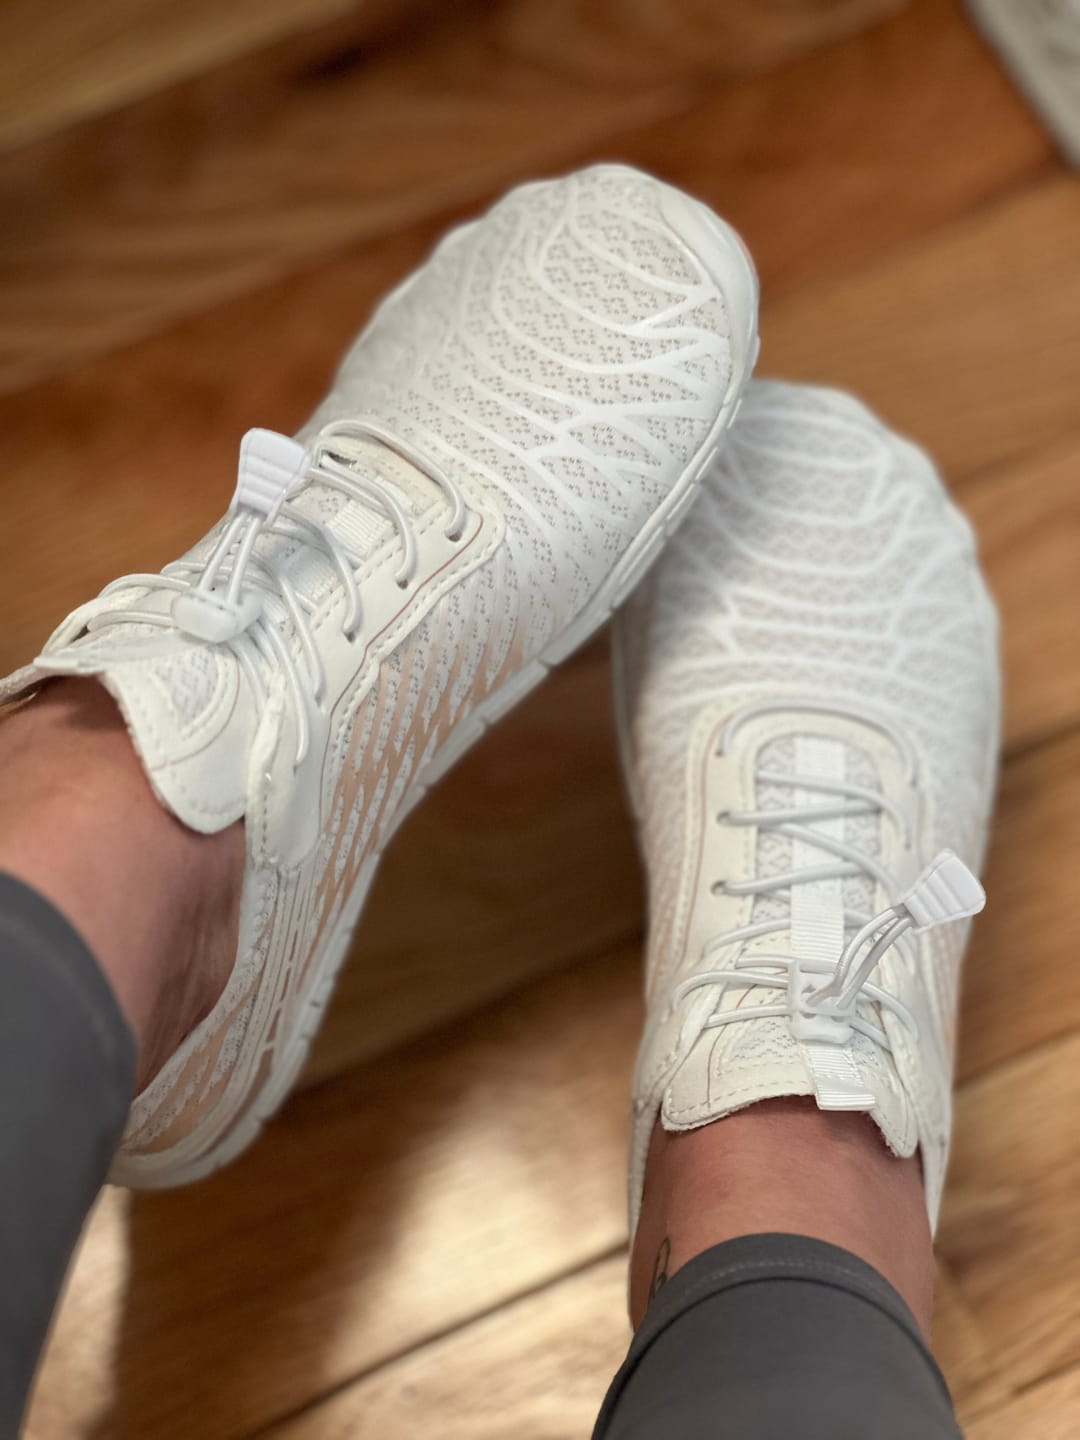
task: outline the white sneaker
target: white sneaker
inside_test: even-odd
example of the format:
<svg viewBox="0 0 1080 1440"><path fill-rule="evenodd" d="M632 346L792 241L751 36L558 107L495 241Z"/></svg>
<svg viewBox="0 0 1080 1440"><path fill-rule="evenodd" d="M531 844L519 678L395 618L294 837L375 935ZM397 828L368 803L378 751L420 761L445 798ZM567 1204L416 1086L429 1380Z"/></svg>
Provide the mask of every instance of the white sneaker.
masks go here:
<svg viewBox="0 0 1080 1440"><path fill-rule="evenodd" d="M950 503L930 461L846 394L774 383L754 383L694 515L615 623L616 693L625 773L640 825L650 896L646 1027L636 1071L630 1210L635 1227L650 1137L658 1116L667 1130L690 1130L765 1098L813 1094L821 1108L868 1111L897 1155L921 1148L930 1216L936 1220L949 1145L953 1038L965 924L915 933L981 907L983 893L971 873L983 856L996 770L1000 705L996 615L978 571L971 528ZM921 870L946 849L954 851L907 896Z"/></svg>
<svg viewBox="0 0 1080 1440"><path fill-rule="evenodd" d="M756 279L736 235L701 204L648 177L618 166L514 190L482 220L448 234L429 261L386 300L345 360L330 394L296 441L261 430L245 437L234 505L207 537L161 575L127 576L71 615L35 662L0 685L0 700L12 699L51 675L97 675L120 704L157 796L189 827L211 833L245 817L247 850L238 959L221 1001L135 1102L112 1178L139 1187L179 1184L205 1175L244 1149L286 1093L302 1064L383 849L406 813L482 732L593 632L632 588L687 508L733 414L756 351Z"/></svg>

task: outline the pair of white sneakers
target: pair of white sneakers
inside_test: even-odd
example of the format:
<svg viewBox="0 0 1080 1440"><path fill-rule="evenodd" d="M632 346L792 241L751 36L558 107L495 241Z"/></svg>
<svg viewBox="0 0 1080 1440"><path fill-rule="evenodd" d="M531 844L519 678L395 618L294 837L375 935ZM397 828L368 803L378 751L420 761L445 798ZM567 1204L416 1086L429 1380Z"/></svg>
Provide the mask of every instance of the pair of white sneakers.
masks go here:
<svg viewBox="0 0 1080 1440"><path fill-rule="evenodd" d="M842 393L748 380L757 354L756 273L738 237L704 206L646 175L607 165L513 191L479 221L449 233L426 264L385 300L343 363L331 392L295 440L261 430L245 436L234 503L206 538L161 574L126 576L65 620L35 662L0 684L3 701L58 675L97 676L118 702L155 793L179 819L205 833L245 819L246 859L238 958L220 1001L135 1101L112 1178L132 1186L170 1186L203 1177L242 1151L289 1090L309 1048L383 849L407 812L480 735L627 600L614 625L622 757L650 877L648 1017L635 1083L630 1211L635 1219L652 1127L692 1128L769 1096L813 1094L821 1106L868 1111L898 1155L922 1151L929 1211L936 1216L949 1138L951 1048L965 926L928 927L973 913L993 787L998 731L996 620L977 568L972 537L925 457Z"/></svg>

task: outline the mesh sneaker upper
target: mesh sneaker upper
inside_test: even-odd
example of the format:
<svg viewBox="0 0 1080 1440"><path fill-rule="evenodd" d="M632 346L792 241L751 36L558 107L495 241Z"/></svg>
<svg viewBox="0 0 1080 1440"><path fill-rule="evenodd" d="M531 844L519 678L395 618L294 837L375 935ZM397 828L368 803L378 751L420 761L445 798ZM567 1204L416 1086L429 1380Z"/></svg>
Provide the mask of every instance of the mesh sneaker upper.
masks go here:
<svg viewBox="0 0 1080 1440"><path fill-rule="evenodd" d="M507 195L481 222L451 233L420 272L382 304L301 438L339 415L367 409L492 495L507 518L510 581L527 627L542 645L611 567L704 440L733 373L731 322L722 288L706 265L674 232L664 213L666 189L629 170L607 166L584 171L559 182L523 186ZM526 590L513 582L519 575L530 576Z"/></svg>
<svg viewBox="0 0 1080 1440"><path fill-rule="evenodd" d="M235 1146L286 1088L326 996L382 847L408 807L498 711L475 712L505 686L508 701L559 657L570 626L606 617L636 541L658 538L693 488L707 439L729 418L752 360L756 299L752 269L731 232L694 201L635 171L610 166L515 190L479 221L450 233L426 264L386 299L345 359L330 392L300 436L310 450L325 426L367 418L399 440L399 451L367 437L347 457L369 490L343 494L311 470L282 513L322 526L349 554L364 621L355 635L341 628L349 596L328 549L297 539L296 523L259 533L251 551L270 584L253 630L226 644L209 644L169 622L176 592L138 581L83 608L62 625L35 664L0 684L0 702L57 673L99 674L120 704L156 792L188 825L209 831L245 817L248 845L239 955L221 1001L134 1104L119 1166L126 1181L163 1184L204 1173L214 1154ZM392 578L403 552L387 509L369 503L373 485L395 492L412 518L422 569L403 592ZM469 523L459 536L447 532L445 495L406 458L409 447L461 493ZM316 648L325 684L302 708L296 690L315 672L304 644ZM223 520L189 554L202 566L220 545Z"/></svg>
<svg viewBox="0 0 1080 1440"><path fill-rule="evenodd" d="M686 868L693 784L686 760L703 716L785 697L878 715L914 750L919 772L918 865L949 846L977 869L982 857L996 765L999 713L996 616L978 571L971 528L952 506L928 458L881 426L861 404L837 392L756 381L747 390L739 420L697 506L616 623L617 669L625 769L640 821L650 894L649 988L654 1012L679 976L701 968L698 955L685 953L689 907ZM965 926L922 936L920 981L933 989L932 1008L952 1031ZM711 1079L745 1061L749 1072L773 1041L773 1061L792 1044L783 1020L730 1024L714 1032ZM886 784L871 748L860 746L857 728L843 742L842 781L876 791ZM749 872L760 878L792 869L792 841L767 829L758 831ZM836 823L834 834L867 855L881 858L884 819L859 814ZM654 1016L639 1063L638 1093L676 1062L656 1048L671 1041ZM843 880L843 907L870 916L887 900L866 874ZM781 734L761 745L755 763L772 771L794 773L793 737ZM755 898L749 920L785 918L794 891L782 889ZM750 808L766 810L792 805L791 786L757 784ZM721 1004L765 1003L770 994L729 989ZM857 1039L866 1066L879 1065L873 1042Z"/></svg>

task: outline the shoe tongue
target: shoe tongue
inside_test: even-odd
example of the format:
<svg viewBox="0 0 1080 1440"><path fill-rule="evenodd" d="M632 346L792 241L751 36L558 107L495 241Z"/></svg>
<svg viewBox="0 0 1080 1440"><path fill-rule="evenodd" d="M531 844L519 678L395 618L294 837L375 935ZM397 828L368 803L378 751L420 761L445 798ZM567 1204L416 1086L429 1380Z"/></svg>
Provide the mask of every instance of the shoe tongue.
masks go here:
<svg viewBox="0 0 1080 1440"><path fill-rule="evenodd" d="M768 742L759 752L758 769L779 776L804 776L876 789L879 784L876 768L865 751L850 742L809 735L787 735ZM829 911L831 938L836 938L839 919L839 941L843 943L842 910L871 914L874 910L874 886L870 875L862 871L838 881L779 890L755 897L750 923L792 918L793 904L805 924L810 900L819 913L824 906ZM805 842L798 842L767 828L758 831L755 874L764 879L796 869L829 862L827 853ZM872 813L806 826L852 846L873 859L881 854L880 814ZM757 809L768 811L826 803L831 797L821 792L803 791L779 779L759 782L754 796Z"/></svg>
<svg viewBox="0 0 1080 1440"><path fill-rule="evenodd" d="M845 1048L818 1045L812 1056L793 1035L787 1018L765 1017L705 1029L691 1047L668 1086L663 1101L664 1121L669 1128L689 1128L766 1098L788 1095L815 1095L839 1108L871 1108L853 1102L874 1095L874 1117L891 1143L896 1143L910 1120L888 1079L889 1061L872 1042L858 1036ZM875 910L873 879L863 871L841 879L807 882L755 896L749 923L782 922L785 928L749 942L742 953L777 953L835 963L853 927L845 925L845 911L868 916ZM878 773L867 752L845 739L808 734L788 734L767 742L758 753L757 768L773 777L756 784L755 809L766 811L826 805L833 796L798 787L799 776L878 789ZM760 880L829 863L830 854L812 843L758 827L753 875ZM810 823L804 827L843 842L874 858L881 853L880 812ZM726 985L718 1002L722 1012L775 1004L782 996L765 988Z"/></svg>
<svg viewBox="0 0 1080 1440"><path fill-rule="evenodd" d="M312 478L290 502L291 507L324 526L358 559L364 559L394 534L394 523L373 501L362 495L349 496ZM439 501L438 489L432 479L379 441L349 438L347 454L341 456L358 477L390 490L393 497L410 513L417 518ZM314 597L338 572L328 557L315 546L296 545L282 537L267 537L258 547L260 553L274 561L305 596Z"/></svg>

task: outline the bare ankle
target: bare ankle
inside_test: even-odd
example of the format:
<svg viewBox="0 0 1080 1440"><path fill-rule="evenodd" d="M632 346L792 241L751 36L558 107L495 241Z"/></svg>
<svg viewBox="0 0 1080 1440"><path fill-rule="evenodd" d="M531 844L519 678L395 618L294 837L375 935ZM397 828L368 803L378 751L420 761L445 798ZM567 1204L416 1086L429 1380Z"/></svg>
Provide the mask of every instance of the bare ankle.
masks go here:
<svg viewBox="0 0 1080 1440"><path fill-rule="evenodd" d="M163 808L153 794L114 700L92 680L61 680L0 723L0 866L50 898L82 934L108 979L139 1044L138 1086L144 1085L215 1002L227 978L235 953L243 863L243 833L240 824L211 836L196 835Z"/></svg>
<svg viewBox="0 0 1080 1440"><path fill-rule="evenodd" d="M657 1126L650 1150L641 1218L635 1240L631 1270L631 1314L636 1326L657 1286L698 1253L725 1240L752 1233L781 1232L812 1236L849 1250L879 1270L902 1295L924 1329L929 1325L933 1277L932 1244L918 1157L902 1160L890 1153L874 1123L862 1114L821 1112L811 1099L794 1097L760 1103L696 1130L672 1135Z"/></svg>

